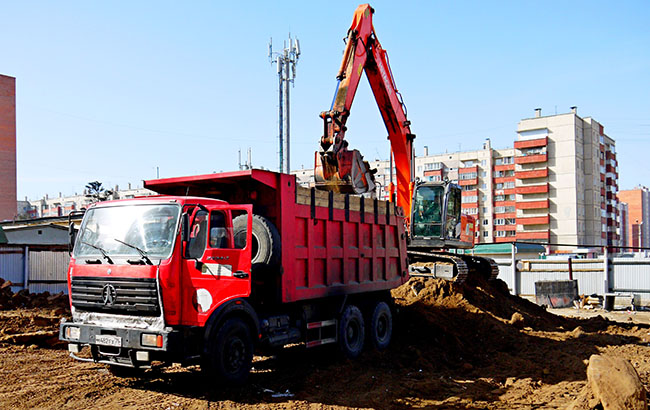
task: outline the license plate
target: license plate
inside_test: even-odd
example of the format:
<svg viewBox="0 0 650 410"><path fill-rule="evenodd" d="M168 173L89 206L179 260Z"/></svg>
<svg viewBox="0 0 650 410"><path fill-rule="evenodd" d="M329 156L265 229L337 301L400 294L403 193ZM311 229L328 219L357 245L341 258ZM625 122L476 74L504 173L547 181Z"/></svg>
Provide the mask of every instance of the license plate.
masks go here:
<svg viewBox="0 0 650 410"><path fill-rule="evenodd" d="M95 343L99 345L118 347L121 347L122 342L122 338L118 336L108 335L96 335L95 338Z"/></svg>

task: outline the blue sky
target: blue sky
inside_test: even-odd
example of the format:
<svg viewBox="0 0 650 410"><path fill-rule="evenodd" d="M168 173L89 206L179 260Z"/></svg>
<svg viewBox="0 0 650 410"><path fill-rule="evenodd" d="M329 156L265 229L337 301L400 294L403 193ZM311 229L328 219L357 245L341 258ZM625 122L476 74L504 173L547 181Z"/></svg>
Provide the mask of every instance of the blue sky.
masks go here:
<svg viewBox="0 0 650 410"><path fill-rule="evenodd" d="M88 181L99 180L107 186L134 184L155 177L158 166L161 178L238 169L238 151L252 147L253 166L277 169L277 74L267 57L269 37L278 49L289 33L300 38L302 52L291 97L292 141L291 168L311 167L322 127L318 114L330 106L345 35L358 2L174 2L170 1L42 2L5 2L0 33L0 73L17 77L18 198L81 192ZM650 143L650 3L646 1L502 2L374 1L374 24L379 40L388 52L395 80L407 106L419 153L426 144L432 153L476 149L489 137L496 148L512 146L518 121L532 116L535 107L543 108L543 114L564 113L576 105L580 116L591 116L604 125L606 133L617 141L621 189L650 183L650 167L646 158ZM353 107L346 138L369 159L388 159L386 132L366 81L362 81Z"/></svg>

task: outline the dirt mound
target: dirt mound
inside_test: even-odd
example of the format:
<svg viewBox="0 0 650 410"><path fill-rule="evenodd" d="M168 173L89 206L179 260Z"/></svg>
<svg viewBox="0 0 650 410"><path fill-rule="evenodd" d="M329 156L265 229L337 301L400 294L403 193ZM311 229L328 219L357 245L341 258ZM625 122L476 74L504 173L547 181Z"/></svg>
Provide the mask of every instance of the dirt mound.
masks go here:
<svg viewBox="0 0 650 410"><path fill-rule="evenodd" d="M60 309L58 315L65 314L69 307L69 298L62 292L53 295L48 292L38 293L31 293L26 290L21 290L15 293L11 290L12 282L0 278L0 310L6 310L20 308L41 308Z"/></svg>
<svg viewBox="0 0 650 410"><path fill-rule="evenodd" d="M24 290L15 293L11 292L11 282L0 279L0 344L14 344L26 346L59 346L58 331L61 318L70 315L68 297L62 293L52 295L48 292L34 294Z"/></svg>

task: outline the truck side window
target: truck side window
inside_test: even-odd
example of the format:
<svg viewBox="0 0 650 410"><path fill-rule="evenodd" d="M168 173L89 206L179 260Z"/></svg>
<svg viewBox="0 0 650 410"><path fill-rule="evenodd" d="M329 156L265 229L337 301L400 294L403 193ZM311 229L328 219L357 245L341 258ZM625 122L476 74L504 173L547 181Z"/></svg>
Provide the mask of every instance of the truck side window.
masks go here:
<svg viewBox="0 0 650 410"><path fill-rule="evenodd" d="M195 215L190 228L190 237L188 245L188 258L193 259L200 259L204 252L206 246L207 236L207 212L200 210Z"/></svg>
<svg viewBox="0 0 650 410"><path fill-rule="evenodd" d="M210 222L209 243L211 248L230 248L230 246L225 222L226 218L223 212L219 211L213 211L210 215Z"/></svg>

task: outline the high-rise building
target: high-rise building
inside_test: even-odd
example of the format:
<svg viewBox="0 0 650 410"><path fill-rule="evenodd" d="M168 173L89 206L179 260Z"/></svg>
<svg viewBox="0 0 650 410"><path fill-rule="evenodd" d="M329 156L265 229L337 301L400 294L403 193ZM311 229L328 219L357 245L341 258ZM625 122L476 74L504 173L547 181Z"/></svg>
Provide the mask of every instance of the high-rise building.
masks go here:
<svg viewBox="0 0 650 410"><path fill-rule="evenodd" d="M591 118L582 118L577 115L575 106L570 113L542 117L541 110L536 110L533 118L520 120L513 148L493 149L488 138L480 150L430 155L426 146L423 154L415 158L415 176L426 181L439 181L446 178L462 186L462 212L473 216L478 220L477 239L482 243L525 241L577 245L617 245L619 240L619 208L616 198L618 187L618 174L614 140L605 135L603 126ZM370 161L371 167L377 169L376 180L379 186L379 196L386 197L391 173L389 161ZM294 172L301 184L310 184L313 180L313 170L302 169Z"/></svg>
<svg viewBox="0 0 650 410"><path fill-rule="evenodd" d="M572 112L565 114L542 116L541 109L536 109L534 118L521 120L518 125L518 139L515 143L515 174L516 178L518 239L539 239L553 243L585 245L618 245L618 209L616 195L618 188L618 170L614 140L605 135L603 126L591 118L582 118L577 115L577 108L572 106Z"/></svg>
<svg viewBox="0 0 650 410"><path fill-rule="evenodd" d="M16 116L15 93L15 78L3 75L0 75L0 220L12 219L15 217L17 209L16 156Z"/></svg>
<svg viewBox="0 0 650 410"><path fill-rule="evenodd" d="M630 190L622 190L618 193L618 197L621 202L627 204L627 225L625 230L627 235L626 242L626 246L635 247L650 247L650 190L646 187L641 186Z"/></svg>

